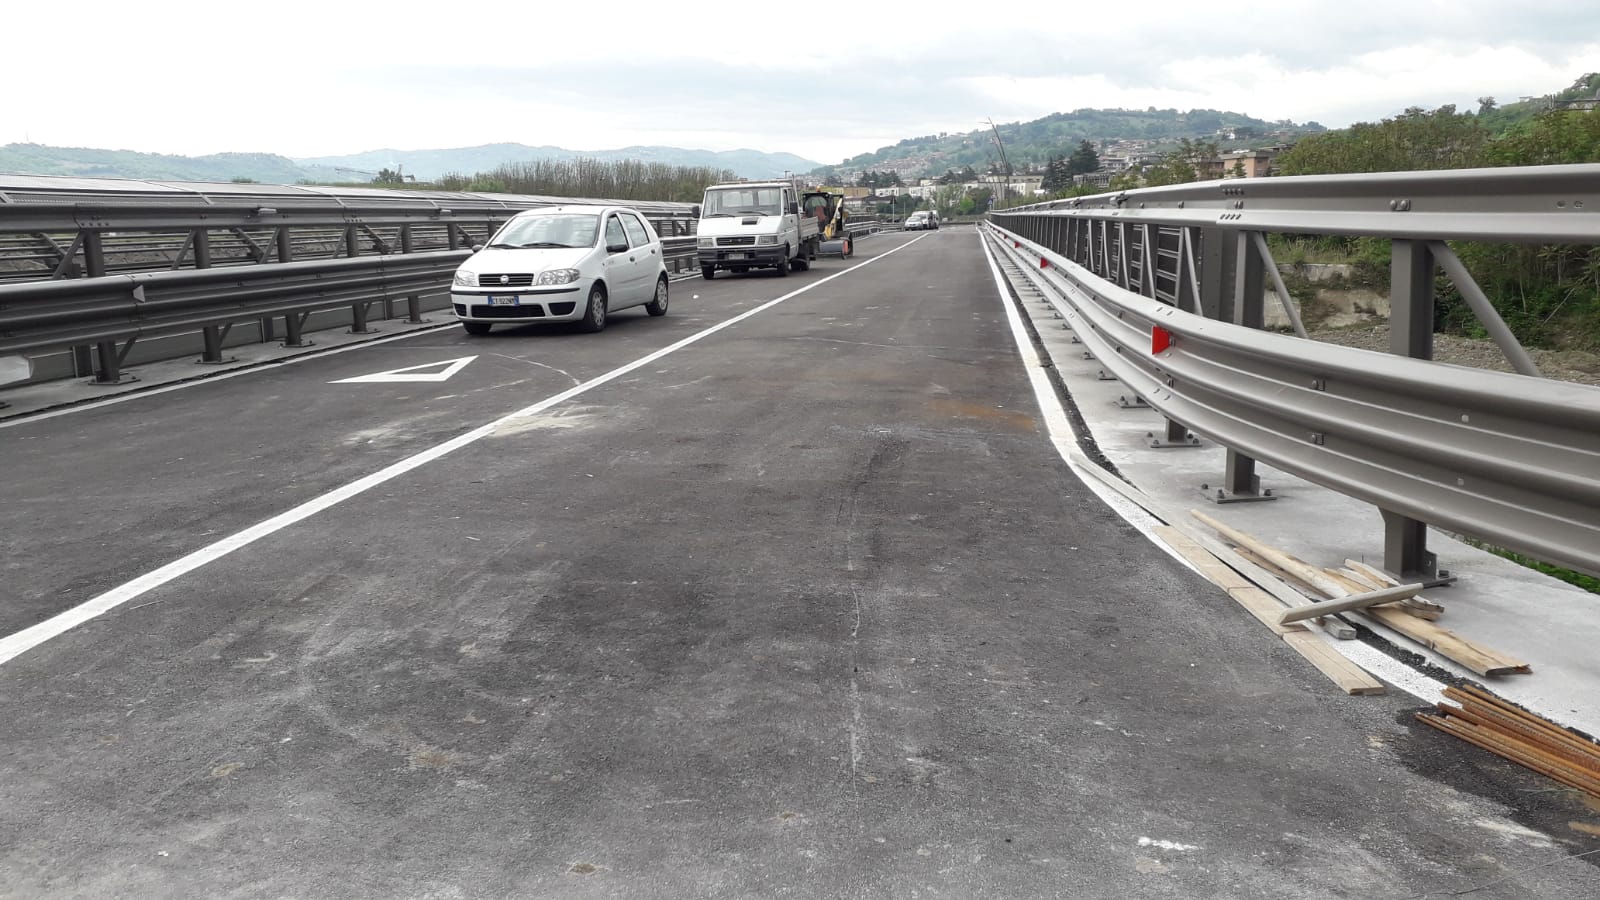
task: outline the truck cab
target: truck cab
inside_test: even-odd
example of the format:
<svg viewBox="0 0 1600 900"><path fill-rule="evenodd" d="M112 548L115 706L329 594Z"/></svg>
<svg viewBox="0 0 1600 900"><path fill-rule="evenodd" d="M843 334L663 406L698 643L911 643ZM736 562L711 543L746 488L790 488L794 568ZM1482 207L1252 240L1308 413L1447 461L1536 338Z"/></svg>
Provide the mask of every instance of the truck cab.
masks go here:
<svg viewBox="0 0 1600 900"><path fill-rule="evenodd" d="M788 181L742 182L711 185L705 191L697 229L697 254L703 277L709 280L720 270L743 272L753 268L775 268L780 276L786 276L791 269L805 270L815 255L820 227L817 217L801 214L799 185Z"/></svg>

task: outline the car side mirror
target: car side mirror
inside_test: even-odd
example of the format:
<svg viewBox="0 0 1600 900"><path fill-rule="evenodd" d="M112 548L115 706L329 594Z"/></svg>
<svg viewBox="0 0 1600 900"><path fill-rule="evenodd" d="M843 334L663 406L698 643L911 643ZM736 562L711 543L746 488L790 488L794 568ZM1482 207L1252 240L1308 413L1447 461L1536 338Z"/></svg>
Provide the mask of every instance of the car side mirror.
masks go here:
<svg viewBox="0 0 1600 900"><path fill-rule="evenodd" d="M471 246L471 251L475 253L480 251L484 248L484 244L475 244Z"/></svg>
<svg viewBox="0 0 1600 900"><path fill-rule="evenodd" d="M625 252L629 249L628 244L624 243L607 244L607 252L613 254Z"/></svg>

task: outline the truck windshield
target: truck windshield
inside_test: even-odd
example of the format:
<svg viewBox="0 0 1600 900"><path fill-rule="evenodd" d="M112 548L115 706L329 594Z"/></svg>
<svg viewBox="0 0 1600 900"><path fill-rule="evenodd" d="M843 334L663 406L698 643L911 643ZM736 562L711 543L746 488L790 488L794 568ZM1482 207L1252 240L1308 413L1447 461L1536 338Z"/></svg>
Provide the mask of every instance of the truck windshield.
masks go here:
<svg viewBox="0 0 1600 900"><path fill-rule="evenodd" d="M707 191L703 203L702 218L725 216L758 215L781 216L782 187L751 187L747 188L726 188Z"/></svg>

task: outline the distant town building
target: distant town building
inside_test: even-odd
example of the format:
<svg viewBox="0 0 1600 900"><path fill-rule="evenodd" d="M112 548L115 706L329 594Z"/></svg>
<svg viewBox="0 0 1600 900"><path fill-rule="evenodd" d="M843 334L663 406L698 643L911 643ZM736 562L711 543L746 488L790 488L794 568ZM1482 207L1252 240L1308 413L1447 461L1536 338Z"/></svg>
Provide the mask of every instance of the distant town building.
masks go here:
<svg viewBox="0 0 1600 900"><path fill-rule="evenodd" d="M1275 173L1274 162L1280 151L1279 147L1265 149L1236 151L1222 154L1217 158L1202 164L1200 175L1202 179L1255 178L1269 177Z"/></svg>

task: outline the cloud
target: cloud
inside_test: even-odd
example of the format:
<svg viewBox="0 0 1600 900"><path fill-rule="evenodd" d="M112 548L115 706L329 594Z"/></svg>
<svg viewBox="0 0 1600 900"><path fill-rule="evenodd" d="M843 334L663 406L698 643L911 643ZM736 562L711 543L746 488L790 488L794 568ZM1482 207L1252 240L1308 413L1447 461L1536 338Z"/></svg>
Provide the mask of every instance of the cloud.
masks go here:
<svg viewBox="0 0 1600 900"><path fill-rule="evenodd" d="M1479 95L1508 100L1556 91L1587 71L1600 71L1600 7L1591 0L1404 2L1282 0L1270 5L1214 6L1159 0L1093 15L1034 0L952 14L917 3L890 2L850 9L813 27L778 29L751 25L748 5L714 2L683 8L625 0L598 6L486 2L446 6L400 0L374 8L284 0L249 17L219 17L214 3L160 0L135 5L81 0L69 27L42 5L7 10L8 48L0 63L4 84L38 86L9 92L0 142L20 140L194 154L231 150L319 156L385 147L421 149L509 141L594 150L641 144L792 152L829 163L924 133L973 131L982 120L1019 121L1083 107L1212 108L1337 126L1391 115L1409 106L1473 105Z"/></svg>

